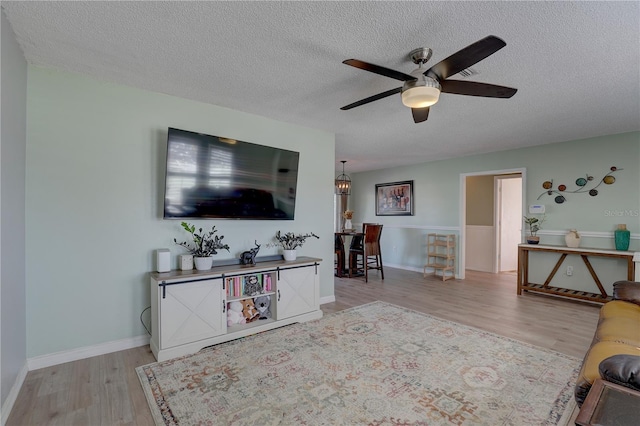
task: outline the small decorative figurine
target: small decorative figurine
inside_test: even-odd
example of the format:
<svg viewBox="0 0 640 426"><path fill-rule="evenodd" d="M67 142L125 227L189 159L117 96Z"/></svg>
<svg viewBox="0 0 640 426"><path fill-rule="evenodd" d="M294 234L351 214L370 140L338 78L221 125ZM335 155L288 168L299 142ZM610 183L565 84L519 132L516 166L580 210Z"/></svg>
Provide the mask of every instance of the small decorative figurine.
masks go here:
<svg viewBox="0 0 640 426"><path fill-rule="evenodd" d="M240 257L240 260L241 264L255 266L255 258L261 246L257 243L257 239L255 242L256 247L242 253Z"/></svg>

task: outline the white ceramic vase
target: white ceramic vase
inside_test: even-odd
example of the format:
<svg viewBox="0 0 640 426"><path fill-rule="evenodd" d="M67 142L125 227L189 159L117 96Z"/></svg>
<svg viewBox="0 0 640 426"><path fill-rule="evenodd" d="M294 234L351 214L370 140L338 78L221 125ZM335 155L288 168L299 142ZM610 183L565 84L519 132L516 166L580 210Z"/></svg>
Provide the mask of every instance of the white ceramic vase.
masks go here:
<svg viewBox="0 0 640 426"><path fill-rule="evenodd" d="M213 261L213 257L211 256L207 256L209 257L194 257L194 261L196 269L197 270L208 270L212 268Z"/></svg>
<svg viewBox="0 0 640 426"><path fill-rule="evenodd" d="M352 228L352 224L351 219L346 219L344 225L344 230L351 230Z"/></svg>
<svg viewBox="0 0 640 426"><path fill-rule="evenodd" d="M291 261L296 260L296 250L283 250L283 256L285 261Z"/></svg>
<svg viewBox="0 0 640 426"><path fill-rule="evenodd" d="M565 240L567 247L571 248L575 248L579 247L580 243L580 239L581 239L576 229L571 229L565 236Z"/></svg>

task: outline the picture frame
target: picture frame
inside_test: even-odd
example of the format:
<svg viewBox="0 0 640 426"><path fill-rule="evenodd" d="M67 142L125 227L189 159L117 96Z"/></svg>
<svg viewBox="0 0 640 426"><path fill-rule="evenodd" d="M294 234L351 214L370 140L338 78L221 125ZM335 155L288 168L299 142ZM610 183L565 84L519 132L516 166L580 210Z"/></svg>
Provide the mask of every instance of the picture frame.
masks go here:
<svg viewBox="0 0 640 426"><path fill-rule="evenodd" d="M375 200L376 206L375 208L376 216L409 216L414 215L413 179L409 181L405 181L375 184Z"/></svg>

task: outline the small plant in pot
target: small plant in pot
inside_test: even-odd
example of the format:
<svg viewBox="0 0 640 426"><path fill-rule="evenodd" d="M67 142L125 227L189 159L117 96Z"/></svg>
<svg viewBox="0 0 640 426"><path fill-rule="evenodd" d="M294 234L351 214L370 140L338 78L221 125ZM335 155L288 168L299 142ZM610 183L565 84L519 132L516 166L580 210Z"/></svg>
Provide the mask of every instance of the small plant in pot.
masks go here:
<svg viewBox="0 0 640 426"><path fill-rule="evenodd" d="M285 260L296 260L296 249L304 244L307 238L314 237L318 239L320 238L314 233L300 234L295 234L290 232L283 234L278 230L275 236L276 242L270 243L266 246L271 247L279 247L283 249L283 255Z"/></svg>
<svg viewBox="0 0 640 426"><path fill-rule="evenodd" d="M528 226L529 230L529 234L526 238L527 243L532 244L539 244L540 237L536 235L541 228L541 224L546 220L546 216L543 216L539 219L535 217L528 217L524 216L524 221Z"/></svg>
<svg viewBox="0 0 640 426"><path fill-rule="evenodd" d="M174 238L175 243L185 248L194 256L194 260L197 270L206 270L211 269L213 260L213 255L217 254L217 250L224 249L229 251L230 247L226 244L222 242L224 236L215 235L217 231L214 225L210 232L204 232L203 228L199 228L197 233L194 225L191 225L186 222L182 222L181 225L191 236L191 242L185 241L179 242Z"/></svg>

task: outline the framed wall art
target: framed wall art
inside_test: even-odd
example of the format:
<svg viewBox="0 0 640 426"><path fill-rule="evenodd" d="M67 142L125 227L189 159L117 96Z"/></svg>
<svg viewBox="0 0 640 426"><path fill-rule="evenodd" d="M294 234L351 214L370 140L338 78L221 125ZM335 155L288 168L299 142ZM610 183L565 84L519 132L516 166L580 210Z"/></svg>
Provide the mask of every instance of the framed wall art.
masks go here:
<svg viewBox="0 0 640 426"><path fill-rule="evenodd" d="M376 184L375 187L376 216L405 216L414 214L413 207L413 181L404 181L398 182Z"/></svg>

